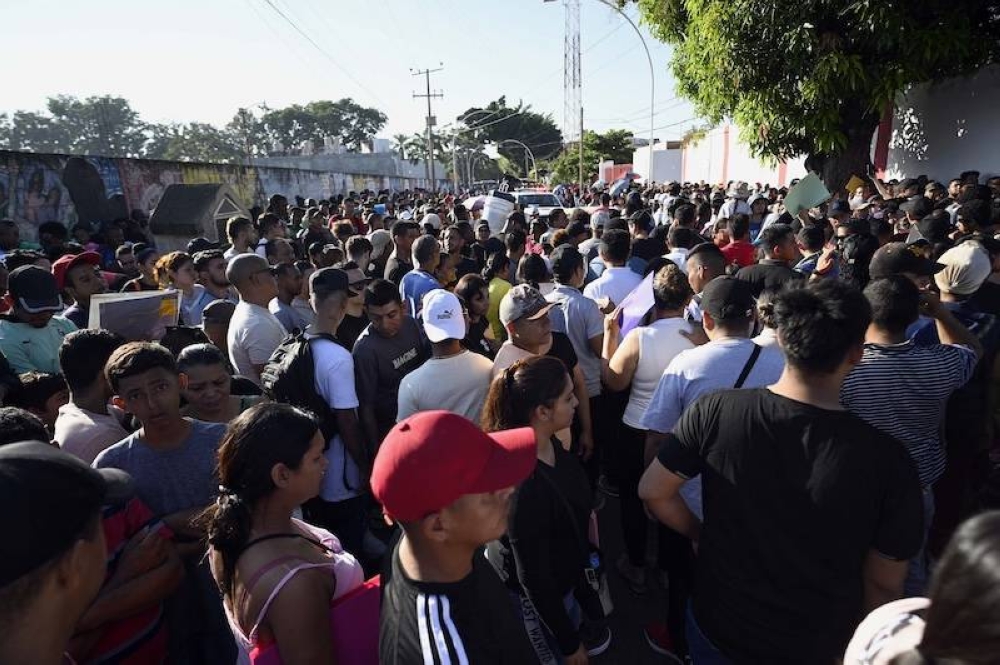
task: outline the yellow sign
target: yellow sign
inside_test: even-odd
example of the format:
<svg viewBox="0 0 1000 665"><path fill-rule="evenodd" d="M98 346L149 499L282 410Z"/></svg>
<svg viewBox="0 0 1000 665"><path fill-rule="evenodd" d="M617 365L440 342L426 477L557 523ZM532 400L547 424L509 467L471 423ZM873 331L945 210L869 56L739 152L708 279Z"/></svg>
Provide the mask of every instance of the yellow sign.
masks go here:
<svg viewBox="0 0 1000 665"><path fill-rule="evenodd" d="M853 195L856 190L861 187L865 186L865 181L853 174L851 178L848 182L845 187L845 188L849 195Z"/></svg>

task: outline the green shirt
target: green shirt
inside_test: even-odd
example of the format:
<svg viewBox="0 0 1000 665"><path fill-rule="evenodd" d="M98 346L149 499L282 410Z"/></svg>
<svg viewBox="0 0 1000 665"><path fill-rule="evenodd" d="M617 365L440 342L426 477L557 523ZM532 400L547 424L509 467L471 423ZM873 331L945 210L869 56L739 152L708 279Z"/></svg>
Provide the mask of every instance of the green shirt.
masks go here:
<svg viewBox="0 0 1000 665"><path fill-rule="evenodd" d="M60 373L58 352L64 336L78 329L71 321L60 316L54 316L44 328L35 328L25 323L19 323L6 319L0 319L0 350L17 374L34 371L50 373Z"/></svg>

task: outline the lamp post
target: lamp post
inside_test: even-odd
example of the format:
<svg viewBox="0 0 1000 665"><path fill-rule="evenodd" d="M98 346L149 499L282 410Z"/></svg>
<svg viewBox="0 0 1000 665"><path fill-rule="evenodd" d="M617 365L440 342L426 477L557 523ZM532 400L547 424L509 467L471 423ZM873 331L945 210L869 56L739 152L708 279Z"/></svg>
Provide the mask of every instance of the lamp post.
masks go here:
<svg viewBox="0 0 1000 665"><path fill-rule="evenodd" d="M528 146L522 142L515 139L505 139L498 142L498 146L507 143L514 143L524 148L526 154L530 159L535 179L537 179L537 167L535 159L532 152ZM526 176L527 174L527 168L526 170Z"/></svg>
<svg viewBox="0 0 1000 665"><path fill-rule="evenodd" d="M626 20L640 39L646 55L649 68L650 80L650 100L649 123L649 160L648 173L646 174L647 180L652 180L653 160L654 130L655 82L655 72L648 46L644 37L635 22L616 4L610 0L598 0L598 1L614 10Z"/></svg>

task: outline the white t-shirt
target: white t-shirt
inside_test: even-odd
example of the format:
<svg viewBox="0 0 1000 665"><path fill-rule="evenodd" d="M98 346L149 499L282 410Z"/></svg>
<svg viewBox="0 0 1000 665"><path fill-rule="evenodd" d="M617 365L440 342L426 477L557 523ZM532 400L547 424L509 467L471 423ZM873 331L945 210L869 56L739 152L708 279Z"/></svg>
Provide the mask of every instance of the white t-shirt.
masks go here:
<svg viewBox="0 0 1000 665"><path fill-rule="evenodd" d="M332 409L356 409L359 405L355 387L353 357L343 346L321 338L311 344L315 370L315 389ZM359 470L354 460L347 452L341 438L338 434L330 442L325 454L329 464L321 486L320 497L327 502L343 501L359 495L361 483Z"/></svg>
<svg viewBox="0 0 1000 665"><path fill-rule="evenodd" d="M607 267L599 277L584 287L583 294L596 302L605 297L609 298L615 306L620 305L628 294L632 292L642 281L643 277L627 267Z"/></svg>
<svg viewBox="0 0 1000 665"><path fill-rule="evenodd" d="M454 356L443 358L432 358L402 379L399 387L397 421L402 420L416 412L430 410L446 410L463 416L478 425L481 412L489 387L492 374L493 362L481 355L466 350Z"/></svg>
<svg viewBox="0 0 1000 665"><path fill-rule="evenodd" d="M227 343L229 357L237 373L250 379L260 386L260 376L253 366L266 364L273 352L286 336L287 332L275 315L266 308L241 300L236 306L228 328Z"/></svg>

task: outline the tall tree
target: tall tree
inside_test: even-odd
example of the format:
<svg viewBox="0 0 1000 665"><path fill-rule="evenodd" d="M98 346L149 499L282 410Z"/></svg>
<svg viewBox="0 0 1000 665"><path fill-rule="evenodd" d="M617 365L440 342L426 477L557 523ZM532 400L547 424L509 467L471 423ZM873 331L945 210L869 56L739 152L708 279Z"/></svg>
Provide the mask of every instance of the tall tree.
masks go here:
<svg viewBox="0 0 1000 665"><path fill-rule="evenodd" d="M679 92L693 102L698 113L714 123L730 116L740 128L740 135L756 155L783 159L807 154L807 167L819 173L829 189L841 189L853 173L864 174L870 169L870 140L882 114L909 85L971 73L986 64L1000 61L1000 1L991 0L732 0L637 0L644 21L658 38L674 46L671 67Z"/></svg>
<svg viewBox="0 0 1000 665"><path fill-rule="evenodd" d="M617 130L613 129L601 134L585 129L583 139L583 156L585 176L593 172L600 161L612 160L617 164L628 164L632 162L633 150L632 139L634 134L629 130ZM556 183L574 183L578 180L579 157L578 146L570 146L551 163L551 178Z"/></svg>
<svg viewBox="0 0 1000 665"><path fill-rule="evenodd" d="M488 142L499 143L498 151L514 163L523 163L525 154L523 148L514 143L502 143L507 139L513 139L527 145L537 160L545 159L558 154L562 147L563 138L560 130L550 115L537 113L531 110L530 105L524 105L520 100L516 106L509 106L504 96L482 107L472 107L457 117L458 122L473 130L470 134L481 143Z"/></svg>

